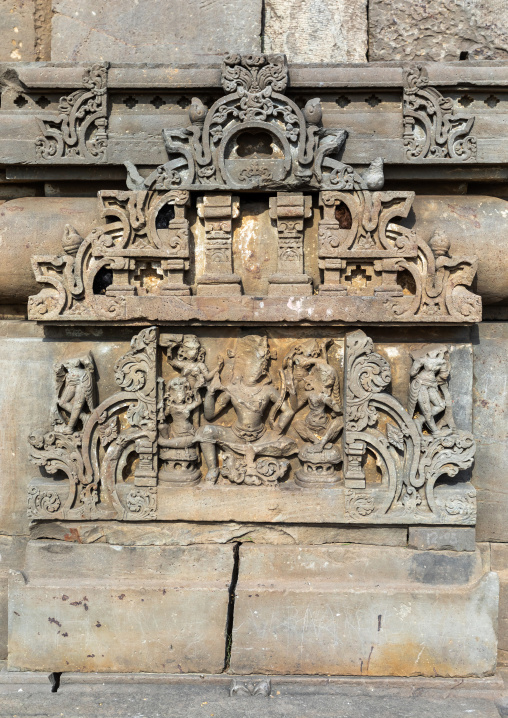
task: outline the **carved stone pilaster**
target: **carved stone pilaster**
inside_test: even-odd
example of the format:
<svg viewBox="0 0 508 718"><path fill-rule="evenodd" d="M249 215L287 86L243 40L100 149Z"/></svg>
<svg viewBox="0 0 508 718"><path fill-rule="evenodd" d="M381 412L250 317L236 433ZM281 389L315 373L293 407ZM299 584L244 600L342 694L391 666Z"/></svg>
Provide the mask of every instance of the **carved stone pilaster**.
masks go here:
<svg viewBox="0 0 508 718"><path fill-rule="evenodd" d="M269 278L269 295L311 295L313 291L310 277L304 273L304 254L303 249L304 227L304 220L312 215L312 196L304 196L302 192L290 193L278 192L276 197L270 197L270 218L276 222L278 237L278 263L277 272Z"/></svg>
<svg viewBox="0 0 508 718"><path fill-rule="evenodd" d="M229 194L216 194L214 195L206 195L197 199L198 216L203 219L205 232L205 272L197 281L197 295L241 295L241 281L239 276L233 273L232 242L232 220L239 216L239 199Z"/></svg>

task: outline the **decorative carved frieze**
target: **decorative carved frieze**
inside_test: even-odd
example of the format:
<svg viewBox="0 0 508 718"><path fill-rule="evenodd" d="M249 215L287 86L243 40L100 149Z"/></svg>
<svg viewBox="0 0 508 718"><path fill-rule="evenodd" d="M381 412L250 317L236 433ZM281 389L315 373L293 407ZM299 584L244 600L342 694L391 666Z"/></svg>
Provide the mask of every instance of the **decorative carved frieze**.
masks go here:
<svg viewBox="0 0 508 718"><path fill-rule="evenodd" d="M107 85L108 64L98 63L84 70L82 88L60 99L57 117L52 113L47 113L38 117L41 134L36 141L36 155L42 161L65 163L80 162L101 162L105 160L108 141L108 108Z"/></svg>
<svg viewBox="0 0 508 718"><path fill-rule="evenodd" d="M478 257L450 256L450 242L442 232L436 234L427 242L412 231L391 221L398 217L404 218L408 216L414 197L414 192L352 192L322 191L319 197L324 216L319 223L318 253L324 279L318 290L329 296L345 297L349 296L374 297L381 300L387 317L397 317L406 321L413 319L424 320L431 316L461 321L480 316L481 299L468 290L476 274Z"/></svg>
<svg viewBox="0 0 508 718"><path fill-rule="evenodd" d="M323 215L318 225L318 248L306 243L306 220L312 217L312 195L298 192L278 193L266 202L277 233L276 272L266 272L266 297L242 296L241 278L235 271L235 262L240 266L244 258L233 254L234 220L240 226L243 219L242 198L226 193L212 193L196 197L197 214L205 232L189 231L188 208L193 204L188 190L148 191L100 191L99 204L104 222L84 239L69 225L62 239L63 254L56 256L34 256L32 262L36 278L43 288L39 294L29 298L29 318L42 321L144 321L225 321L305 321L448 322L477 322L481 316L481 299L467 289L475 278L477 257L450 256L450 241L438 231L427 240L392 220L408 216L414 196L413 192L322 191L319 196ZM315 288L306 268L318 259L323 282ZM236 296L235 302L223 303L226 297Z"/></svg>
<svg viewBox="0 0 508 718"><path fill-rule="evenodd" d="M474 116L458 111L454 107L453 100L445 97L435 88L430 86L426 66L419 65L406 70L403 98L404 142L406 158L411 161L420 160L442 160L467 161L476 159L476 138L471 133L475 120Z"/></svg>
<svg viewBox="0 0 508 718"><path fill-rule="evenodd" d="M362 177L352 167L340 161L337 156L349 135L345 129L327 129L322 126L322 107L318 98L309 99L302 111L296 103L284 94L288 84L288 69L285 55L246 55L230 54L225 57L222 66L222 87L226 94L208 109L199 98L193 98L189 108L190 125L182 128L165 129L163 133L168 159L144 180L128 166L129 180L139 188L166 190L174 187L243 190L262 190L307 187L334 187L345 190L357 188L378 189L383 185L382 161L379 157Z"/></svg>
<svg viewBox="0 0 508 718"><path fill-rule="evenodd" d="M37 478L30 483L27 506L31 519L72 519L167 520L183 501L180 518L203 517L212 505L232 512L231 520L257 520L269 489L275 499L302 507L323 501L329 507L319 521L377 523L474 523L475 510L474 489L458 472L471 466L476 445L471 434L455 426L448 383L451 370L450 347L443 344L409 345L403 370L407 402L402 404L391 392L393 361L361 330L326 336L268 338L265 334L228 333L227 337L159 332L151 326L133 337L130 350L116 361L113 374L120 390L96 406L97 376L92 353L66 360L55 367L56 386L50 430L36 430L29 437L32 461L56 479ZM446 484L446 477L455 477L455 483Z"/></svg>

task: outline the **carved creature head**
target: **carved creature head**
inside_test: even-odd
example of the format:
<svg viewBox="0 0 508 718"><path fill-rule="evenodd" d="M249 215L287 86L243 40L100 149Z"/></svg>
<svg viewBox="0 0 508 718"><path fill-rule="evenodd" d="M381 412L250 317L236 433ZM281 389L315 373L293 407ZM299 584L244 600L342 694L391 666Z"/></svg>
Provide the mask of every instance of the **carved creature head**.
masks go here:
<svg viewBox="0 0 508 718"><path fill-rule="evenodd" d="M177 358L179 361L188 360L196 362L204 362L205 358L205 353L196 335L185 335L182 340L182 342L178 350Z"/></svg>
<svg viewBox="0 0 508 718"><path fill-rule="evenodd" d="M164 411L166 416L171 413L171 406L180 405L184 405L192 402L194 398L190 384L186 378L178 376L172 379L167 386L167 387L164 397Z"/></svg>
<svg viewBox="0 0 508 718"><path fill-rule="evenodd" d="M410 353L413 359L413 364L411 368L411 376L415 376L423 369L432 372L443 380L447 379L450 371L450 365L447 345L426 345L420 349Z"/></svg>

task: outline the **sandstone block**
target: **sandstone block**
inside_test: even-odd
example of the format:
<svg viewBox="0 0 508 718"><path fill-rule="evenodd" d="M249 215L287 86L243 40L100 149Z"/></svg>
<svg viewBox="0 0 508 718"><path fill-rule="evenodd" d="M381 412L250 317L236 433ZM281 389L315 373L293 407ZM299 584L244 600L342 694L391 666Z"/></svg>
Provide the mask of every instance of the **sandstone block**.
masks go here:
<svg viewBox="0 0 508 718"><path fill-rule="evenodd" d="M307 544L311 545L345 543L373 544L391 546L405 546L407 542L407 529L403 527L367 527L357 528L349 526L309 526L224 523L191 523L183 522L157 523L153 522L124 524L104 521L92 523L54 521L41 521L31 526L30 535L33 539L54 539L84 543L101 542L111 544L134 545L189 545L207 543L251 542L258 544Z"/></svg>
<svg viewBox="0 0 508 718"><path fill-rule="evenodd" d="M355 0L345 3L338 3L333 0L266 0L265 7L266 14L264 39L266 52L286 53L289 61L295 63L303 63L362 62L366 61L367 45L367 0Z"/></svg>
<svg viewBox="0 0 508 718"><path fill-rule="evenodd" d="M495 669L497 644L496 633L498 586L497 574L483 573L480 553L413 552L406 549L352 546L344 547L269 547L242 546L240 552L240 571L236 592L231 667L235 673L298 673L302 674L476 676L492 673Z"/></svg>
<svg viewBox="0 0 508 718"><path fill-rule="evenodd" d="M431 528L414 526L409 528L408 541L408 547L420 550L455 551L463 551L474 552L476 547L475 540L475 529L472 527L439 527Z"/></svg>
<svg viewBox="0 0 508 718"><path fill-rule="evenodd" d="M236 0L191 0L169 3L165 0L113 0L99 5L93 0L53 0L52 41L52 61L93 61L173 63L205 61L222 57L225 51L250 53L260 51L261 0L252 0L247 3Z"/></svg>
<svg viewBox="0 0 508 718"><path fill-rule="evenodd" d="M508 407L506 377L508 373L508 326L502 323L484 322L478 326L478 342L474 344L474 356L473 431L477 444L477 450L473 473L473 482L477 490L478 507L477 536L478 541L508 541L508 530L506 520L508 508L508 490L506 480L508 473Z"/></svg>
<svg viewBox="0 0 508 718"><path fill-rule="evenodd" d="M24 556L27 540L25 537L16 537L0 536L0 660L7 659L8 617L8 584L9 572L12 570L18 570L22 568L24 564Z"/></svg>
<svg viewBox="0 0 508 718"><path fill-rule="evenodd" d="M40 541L28 543L24 577L18 574L11 579L9 593L9 665L11 669L61 671L154 672L185 673L219 673L224 666L226 621L233 562L232 547L200 546L185 548L126 547L102 545L83 545Z"/></svg>
<svg viewBox="0 0 508 718"><path fill-rule="evenodd" d="M0 0L0 61L23 61L28 62L36 59L35 15L36 5L35 0Z"/></svg>
<svg viewBox="0 0 508 718"><path fill-rule="evenodd" d="M474 2L465 2L461 0L413 0L409 3L402 0L369 0L369 60L417 60L450 61L462 59L506 59L508 55L508 7L503 0L478 0Z"/></svg>

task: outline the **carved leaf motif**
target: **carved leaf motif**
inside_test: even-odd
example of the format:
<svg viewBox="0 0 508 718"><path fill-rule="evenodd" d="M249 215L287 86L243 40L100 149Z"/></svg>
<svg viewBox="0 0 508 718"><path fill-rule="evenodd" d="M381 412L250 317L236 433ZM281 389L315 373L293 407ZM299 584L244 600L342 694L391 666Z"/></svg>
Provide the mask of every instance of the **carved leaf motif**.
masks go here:
<svg viewBox="0 0 508 718"><path fill-rule="evenodd" d="M106 412L99 418L99 433L102 446L105 448L113 441L117 438L119 429L119 423L118 416L114 416L108 422Z"/></svg>

